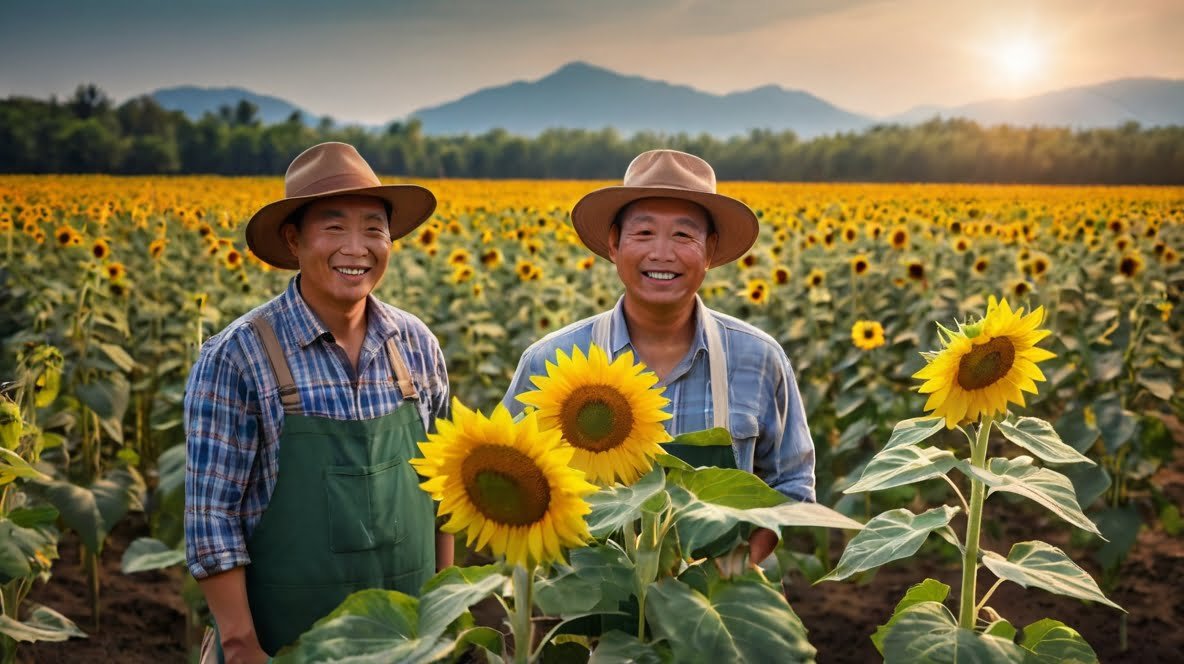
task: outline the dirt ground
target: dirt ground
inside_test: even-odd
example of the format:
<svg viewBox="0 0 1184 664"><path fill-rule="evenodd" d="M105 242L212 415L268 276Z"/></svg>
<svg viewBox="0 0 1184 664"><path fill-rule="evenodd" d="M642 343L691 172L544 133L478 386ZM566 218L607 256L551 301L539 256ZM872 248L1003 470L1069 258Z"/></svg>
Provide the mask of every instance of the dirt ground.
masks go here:
<svg viewBox="0 0 1184 664"><path fill-rule="evenodd" d="M116 662L155 664L187 661L186 609L180 595L184 571L176 569L125 576L118 569L125 546L147 531L142 518L126 519L113 533L103 554L104 580L101 595L101 630L93 631L84 575L79 565L77 538L71 533L64 538L51 582L35 589L29 598L59 610L91 636L62 643L21 644L17 661L32 663ZM1157 527L1144 527L1109 597L1129 611L1125 627L1128 650L1121 650L1121 614L1114 609L1004 583L989 604L1014 624L1020 627L1043 617L1054 617L1079 630L1105 663L1179 661L1184 649L1184 537L1172 537ZM818 650L818 662L871 662L880 659L868 637L885 620L908 587L930 576L958 588L958 567L930 558L909 560L883 568L864 583L824 583L812 586L798 577L786 587L792 605L808 629L811 642ZM1067 545L1067 532L1044 514L1027 510L1013 522L997 523L998 540L985 536L983 546L1005 553L1016 540L1038 537L1061 547L1098 579L1100 575L1087 554ZM1159 470L1153 480L1176 505L1184 505L1184 454L1179 454L1172 464ZM994 582L989 571L980 571L980 589ZM987 518L999 514L987 503Z"/></svg>

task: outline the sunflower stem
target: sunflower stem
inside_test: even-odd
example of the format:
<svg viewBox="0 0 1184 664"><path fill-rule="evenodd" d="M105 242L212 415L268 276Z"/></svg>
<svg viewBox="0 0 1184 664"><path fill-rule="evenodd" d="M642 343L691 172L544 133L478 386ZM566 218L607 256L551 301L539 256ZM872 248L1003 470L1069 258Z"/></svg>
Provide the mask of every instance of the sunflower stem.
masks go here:
<svg viewBox="0 0 1184 664"><path fill-rule="evenodd" d="M971 477L971 494L965 543L960 600L959 627L974 630L976 616L975 601L980 535L983 507L985 496L985 485L978 479ZM980 420L976 441L972 448L971 464L978 468L985 468L989 436L994 416L989 416Z"/></svg>
<svg viewBox="0 0 1184 664"><path fill-rule="evenodd" d="M520 565L515 565L512 576L514 599L514 609L510 617L511 621L511 629L514 641L514 663L519 664L527 664L531 660L530 656L532 640L532 626L531 615L533 604L532 591L533 571L527 569Z"/></svg>

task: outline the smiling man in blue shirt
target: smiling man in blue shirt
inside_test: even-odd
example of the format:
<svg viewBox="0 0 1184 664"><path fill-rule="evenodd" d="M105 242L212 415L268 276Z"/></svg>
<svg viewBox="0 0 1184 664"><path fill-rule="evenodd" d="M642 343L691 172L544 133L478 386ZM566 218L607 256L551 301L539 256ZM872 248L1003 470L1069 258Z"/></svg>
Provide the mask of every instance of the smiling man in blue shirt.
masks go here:
<svg viewBox="0 0 1184 664"><path fill-rule="evenodd" d="M572 209L572 224L587 248L614 263L626 292L612 310L570 325L539 340L525 351L503 402L515 415L524 409L517 396L534 388L529 377L546 374L545 362L555 360L558 349L569 354L574 346L585 350L593 343L607 350L611 359L629 350L659 376L674 417L665 424L672 435L714 427L728 428L735 443L710 465L729 466L752 472L790 499L814 501L814 449L798 387L787 355L772 337L749 324L705 307L697 293L708 269L734 261L750 249L759 234L756 216L743 202L717 193L714 170L699 157L671 150L656 150L640 154L628 167L623 185L601 189L587 195ZM776 546L777 534L760 528L750 536L750 557L759 564Z"/></svg>

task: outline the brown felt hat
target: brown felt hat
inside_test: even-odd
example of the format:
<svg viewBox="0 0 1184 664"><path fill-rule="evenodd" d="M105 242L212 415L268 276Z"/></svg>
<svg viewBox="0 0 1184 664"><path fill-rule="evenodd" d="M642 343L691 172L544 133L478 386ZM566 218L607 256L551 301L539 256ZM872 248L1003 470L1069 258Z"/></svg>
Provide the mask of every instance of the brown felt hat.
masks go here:
<svg viewBox="0 0 1184 664"><path fill-rule="evenodd" d="M325 142L307 149L293 160L285 175L285 197L262 208L251 218L246 227L247 245L253 253L268 264L282 269L298 269L297 258L290 252L281 232L281 226L301 207L317 199L342 195L366 195L385 200L391 207L390 232L392 240L405 236L429 218L436 208L436 197L423 186L409 184L383 185L370 167L353 146L338 142Z"/></svg>
<svg viewBox="0 0 1184 664"><path fill-rule="evenodd" d="M718 236L718 245L710 267L716 267L733 261L745 254L755 243L759 230L757 217L748 206L736 199L718 193L715 174L709 163L696 156L675 150L661 149L644 152L636 157L627 168L622 185L603 188L587 194L576 204L571 214L573 226L584 244L599 256L609 259L609 231L619 211L633 201L655 197L680 199L697 203L708 211Z"/></svg>

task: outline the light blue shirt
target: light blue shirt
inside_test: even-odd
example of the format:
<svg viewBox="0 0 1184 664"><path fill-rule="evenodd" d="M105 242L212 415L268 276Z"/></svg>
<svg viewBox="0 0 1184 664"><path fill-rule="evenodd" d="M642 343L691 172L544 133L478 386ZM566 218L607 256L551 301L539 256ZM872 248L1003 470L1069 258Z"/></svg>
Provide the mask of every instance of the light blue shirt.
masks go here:
<svg viewBox="0 0 1184 664"><path fill-rule="evenodd" d="M729 427L734 439L737 468L754 473L772 487L792 499L815 501L815 452L798 386L786 352L772 337L753 326L735 318L704 308L720 329L728 370ZM695 335L687 354L661 384L670 403L665 410L674 416L664 424L672 436L713 427L713 410L709 364L704 321L696 319ZM515 416L525 408L515 396L536 389L529 377L546 374L546 361L555 361L559 349L570 355L574 346L586 352L592 343L594 317L578 321L535 342L523 354L503 403ZM609 342L613 359L632 348L621 299L611 312Z"/></svg>

